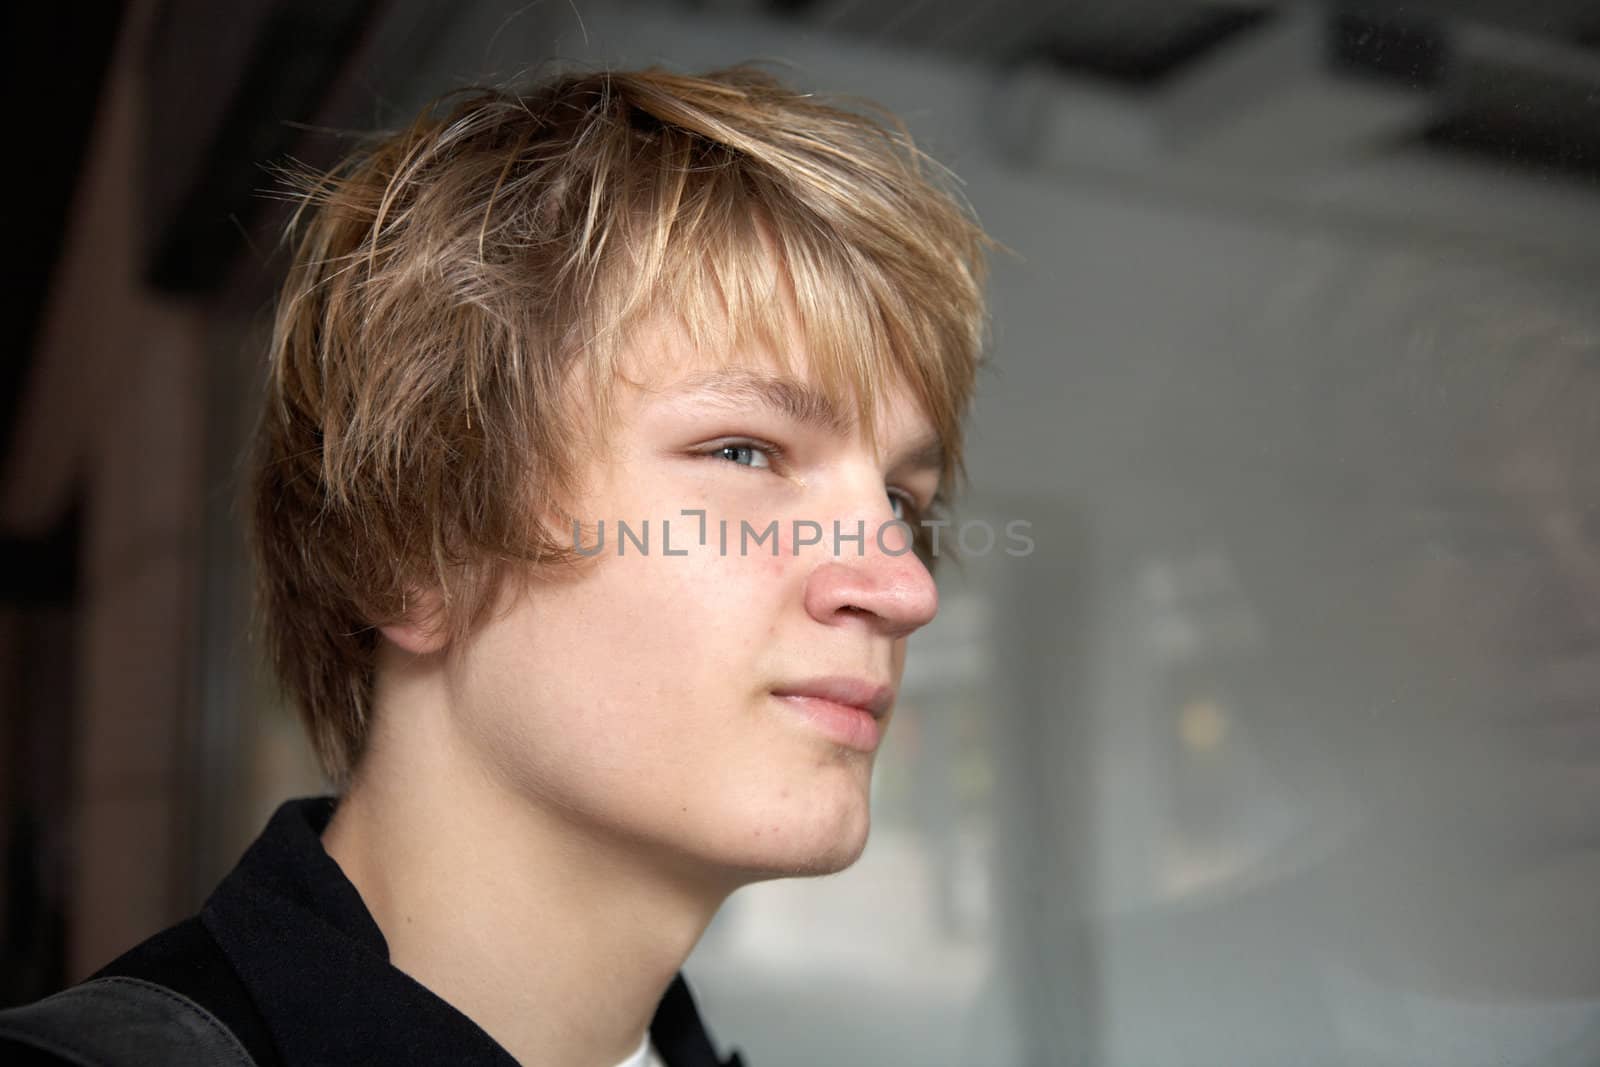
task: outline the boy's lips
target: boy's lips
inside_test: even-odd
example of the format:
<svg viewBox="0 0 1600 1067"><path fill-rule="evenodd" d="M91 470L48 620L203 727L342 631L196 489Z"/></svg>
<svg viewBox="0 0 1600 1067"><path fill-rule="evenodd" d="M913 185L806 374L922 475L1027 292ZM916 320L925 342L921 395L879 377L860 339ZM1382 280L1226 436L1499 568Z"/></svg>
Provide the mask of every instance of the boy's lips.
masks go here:
<svg viewBox="0 0 1600 1067"><path fill-rule="evenodd" d="M774 696L812 698L866 711L875 719L881 719L893 703L895 694L893 687L863 679L840 676L816 678L772 689Z"/></svg>

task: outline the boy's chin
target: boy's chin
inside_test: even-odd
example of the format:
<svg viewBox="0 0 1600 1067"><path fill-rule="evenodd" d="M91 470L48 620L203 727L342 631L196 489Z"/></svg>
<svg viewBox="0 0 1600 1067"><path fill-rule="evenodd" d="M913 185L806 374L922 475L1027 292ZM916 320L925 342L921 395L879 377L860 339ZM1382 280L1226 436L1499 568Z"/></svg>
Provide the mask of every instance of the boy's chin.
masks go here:
<svg viewBox="0 0 1600 1067"><path fill-rule="evenodd" d="M780 822L770 821L748 829L740 846L724 859L738 881L749 883L784 878L820 876L837 873L853 865L863 853L869 836L870 822L864 803L857 815L833 823L801 821L786 827Z"/></svg>
<svg viewBox="0 0 1600 1067"><path fill-rule="evenodd" d="M847 848L834 848L805 853L782 855L768 855L748 857L744 865L738 867L738 880L745 884L789 878L816 877L838 873L853 865L862 853L865 843L864 838L858 846Z"/></svg>

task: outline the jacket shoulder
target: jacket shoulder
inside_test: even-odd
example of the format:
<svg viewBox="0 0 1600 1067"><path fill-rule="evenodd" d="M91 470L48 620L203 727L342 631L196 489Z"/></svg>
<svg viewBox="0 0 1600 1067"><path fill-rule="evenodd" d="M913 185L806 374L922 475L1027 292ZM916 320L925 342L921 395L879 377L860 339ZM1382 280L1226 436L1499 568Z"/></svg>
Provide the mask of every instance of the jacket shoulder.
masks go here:
<svg viewBox="0 0 1600 1067"><path fill-rule="evenodd" d="M260 1067L280 1067L281 1063L265 1023L249 992L198 915L183 921L143 941L94 974L92 978L117 977L133 978L167 987L202 1006L233 1032Z"/></svg>
<svg viewBox="0 0 1600 1067"><path fill-rule="evenodd" d="M130 977L113 976L93 979L30 1004L0 1012L0 1035L14 1054L19 1043L26 1052L19 1058L31 1063L67 1063L83 1067L165 1067L178 1063L209 1063L253 1067L253 1061L234 1035L204 1008L166 987Z"/></svg>

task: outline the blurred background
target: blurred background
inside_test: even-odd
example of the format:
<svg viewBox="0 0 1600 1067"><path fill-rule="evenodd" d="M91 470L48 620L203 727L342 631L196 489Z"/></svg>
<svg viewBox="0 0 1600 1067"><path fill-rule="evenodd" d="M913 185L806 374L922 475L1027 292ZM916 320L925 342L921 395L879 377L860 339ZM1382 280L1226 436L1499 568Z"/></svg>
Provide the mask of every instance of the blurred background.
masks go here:
<svg viewBox="0 0 1600 1067"><path fill-rule="evenodd" d="M803 87L874 97L905 116L923 147L958 173L981 220L1007 246L993 277L994 346L972 423L971 487L959 517L1031 522L1032 555L993 552L941 569L942 615L914 640L896 729L878 762L873 840L855 868L820 881L763 884L735 894L687 966L715 1035L759 1065L1591 1065L1600 1062L1600 317L1600 9L1590 0L1420 0L1402 5L988 0L86 1L5 7L9 117L0 432L0 1003L30 999L78 978L199 904L281 798L324 788L252 645L239 494L284 220L267 163L335 160L354 131L399 125L441 90L579 64L701 69L757 58Z"/></svg>

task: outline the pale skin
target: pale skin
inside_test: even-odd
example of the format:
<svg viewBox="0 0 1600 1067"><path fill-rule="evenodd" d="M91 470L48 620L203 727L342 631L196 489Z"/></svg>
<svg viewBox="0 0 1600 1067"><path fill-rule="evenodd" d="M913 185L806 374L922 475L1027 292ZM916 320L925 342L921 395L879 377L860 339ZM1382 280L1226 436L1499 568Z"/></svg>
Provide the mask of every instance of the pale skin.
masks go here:
<svg viewBox="0 0 1600 1067"><path fill-rule="evenodd" d="M370 744L323 840L387 937L392 962L478 1023L520 1062L612 1066L638 1047L661 996L725 898L740 885L778 876L838 871L856 860L867 840L873 755L828 738L773 690L818 677L846 677L899 687L908 636L934 617L938 598L927 567L892 534L886 544L792 546L792 519L877 528L906 504L926 506L939 486L938 447L930 421L897 389L878 403L875 446L854 426L797 417L780 399L818 399L796 342L789 353L751 352L729 376L689 345L684 332L665 321L635 337L605 454L593 456L579 513L587 519L652 519L652 554L617 557L614 540L583 574L514 583L489 621L453 645L428 626L426 593L414 618L383 627ZM780 551L718 552L715 521L780 522ZM683 508L706 508L713 533L702 548ZM673 548L688 556L661 555L659 519L673 519Z"/></svg>

